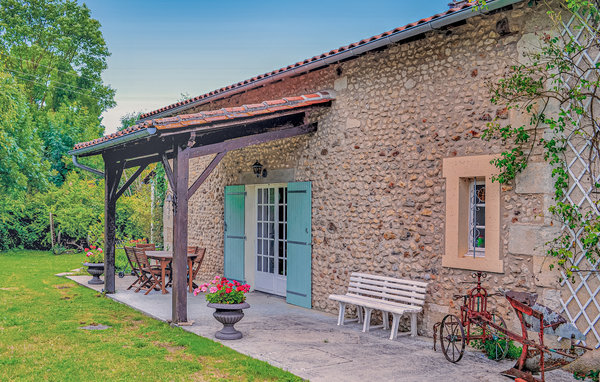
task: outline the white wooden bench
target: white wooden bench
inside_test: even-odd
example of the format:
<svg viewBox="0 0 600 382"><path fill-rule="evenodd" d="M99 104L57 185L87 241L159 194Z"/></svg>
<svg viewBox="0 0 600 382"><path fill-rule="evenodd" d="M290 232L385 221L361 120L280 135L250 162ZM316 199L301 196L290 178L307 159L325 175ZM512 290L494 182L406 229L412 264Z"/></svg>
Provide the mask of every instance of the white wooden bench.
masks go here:
<svg viewBox="0 0 600 382"><path fill-rule="evenodd" d="M393 318L390 340L397 338L400 317L405 314L411 315L411 331L403 334L417 335L417 315L422 309L424 303L427 283L423 282L353 272L350 277L348 292L344 295L330 295L329 298L339 303L338 325L344 325L345 305L350 304L357 306L357 318L351 321L363 322L363 332L367 332L371 329L370 322L372 310L382 310L383 318L383 329L389 329L388 314L392 314Z"/></svg>

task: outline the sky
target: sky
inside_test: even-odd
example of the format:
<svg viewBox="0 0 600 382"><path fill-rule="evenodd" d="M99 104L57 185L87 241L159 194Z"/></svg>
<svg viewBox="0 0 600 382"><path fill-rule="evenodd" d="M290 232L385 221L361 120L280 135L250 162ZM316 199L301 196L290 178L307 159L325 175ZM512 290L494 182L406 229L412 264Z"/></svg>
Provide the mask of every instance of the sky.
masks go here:
<svg viewBox="0 0 600 382"><path fill-rule="evenodd" d="M380 0L376 2L351 0L255 1L104 0L84 0L94 18L100 21L102 33L112 55L108 59L108 68L103 74L104 82L115 89L117 106L103 113L103 122L107 135L117 130L123 115L135 112L147 112L178 101L183 95L196 96L302 60L447 10L450 0Z"/></svg>

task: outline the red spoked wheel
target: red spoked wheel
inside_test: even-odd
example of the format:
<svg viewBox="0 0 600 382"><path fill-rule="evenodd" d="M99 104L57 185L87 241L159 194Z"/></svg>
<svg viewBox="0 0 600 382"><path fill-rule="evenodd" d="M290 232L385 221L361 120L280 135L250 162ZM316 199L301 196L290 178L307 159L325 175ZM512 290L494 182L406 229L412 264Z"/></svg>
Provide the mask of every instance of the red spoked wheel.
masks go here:
<svg viewBox="0 0 600 382"><path fill-rule="evenodd" d="M448 313L441 322L440 331L440 341L443 354L447 360L453 363L459 362L464 353L466 342L464 327L458 317Z"/></svg>

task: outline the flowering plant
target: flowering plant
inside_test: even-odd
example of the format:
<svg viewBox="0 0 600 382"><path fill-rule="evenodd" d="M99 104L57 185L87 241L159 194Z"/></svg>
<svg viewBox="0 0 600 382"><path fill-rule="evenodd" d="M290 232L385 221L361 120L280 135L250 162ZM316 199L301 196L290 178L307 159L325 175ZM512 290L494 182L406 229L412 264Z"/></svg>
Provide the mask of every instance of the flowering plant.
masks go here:
<svg viewBox="0 0 600 382"><path fill-rule="evenodd" d="M147 239L145 238L141 239L133 239L129 240L129 244L147 244Z"/></svg>
<svg viewBox="0 0 600 382"><path fill-rule="evenodd" d="M84 251L86 255L86 262L91 263L102 263L104 260L104 256L102 248L100 248L94 245L91 245L90 248L85 248Z"/></svg>
<svg viewBox="0 0 600 382"><path fill-rule="evenodd" d="M250 285L246 284L242 284L234 280L227 280L225 277L215 276L214 280L209 283L202 284L193 292L195 296L202 292L210 292L206 294L206 299L209 303L228 304L239 304L245 302L245 294L250 290Z"/></svg>

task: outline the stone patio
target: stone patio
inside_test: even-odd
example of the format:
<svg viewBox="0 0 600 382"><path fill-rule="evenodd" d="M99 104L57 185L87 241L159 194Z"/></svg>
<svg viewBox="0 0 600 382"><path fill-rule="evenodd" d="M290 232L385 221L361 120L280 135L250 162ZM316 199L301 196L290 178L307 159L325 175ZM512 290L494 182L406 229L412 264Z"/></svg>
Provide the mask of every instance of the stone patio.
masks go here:
<svg viewBox="0 0 600 382"><path fill-rule="evenodd" d="M214 333L221 327L212 316L213 309L207 307L204 297L189 294L188 305L188 318L196 322L191 326L184 326L183 329L204 337L211 338L239 352L264 361L312 381L451 381L511 381L498 373L511 367L514 361L495 362L488 360L482 353L468 348L463 359L457 364L447 363L441 351L433 352L432 339L423 337L400 337L394 341L387 339L389 332L377 328L368 333L361 333L359 324L353 323L340 328L336 325L337 317L323 312L302 308L287 304L283 298L256 292L248 293L247 301L252 307L245 311L246 317L235 327L244 333L244 338L236 341L220 341L214 338ZM133 278L117 279L117 293L106 296L116 301L127 305L151 317L165 321L171 318L171 295L153 291L148 295L125 290ZM547 372L547 381L573 381L572 375L562 371ZM99 291L104 287L87 285L90 276L66 276L82 285Z"/></svg>

